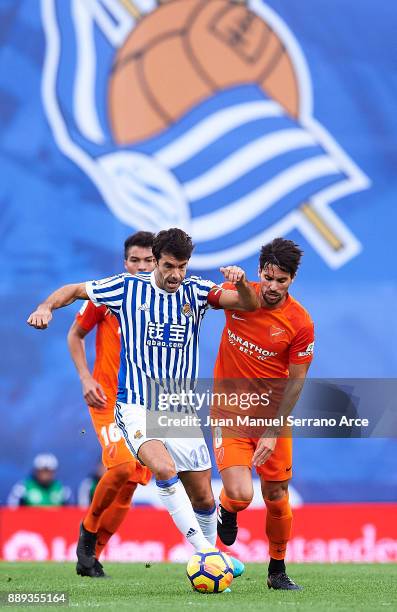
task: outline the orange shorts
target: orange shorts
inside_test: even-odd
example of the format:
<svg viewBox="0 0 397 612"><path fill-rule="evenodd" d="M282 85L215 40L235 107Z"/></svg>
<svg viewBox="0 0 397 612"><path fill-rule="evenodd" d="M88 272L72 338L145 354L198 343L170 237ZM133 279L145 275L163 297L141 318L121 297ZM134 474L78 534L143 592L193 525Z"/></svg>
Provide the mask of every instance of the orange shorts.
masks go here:
<svg viewBox="0 0 397 612"><path fill-rule="evenodd" d="M132 481L144 485L148 483L151 477L151 472L147 467L143 466L137 461L128 448L121 431L117 426L114 419L114 404L108 403L106 407L102 409L98 409L90 407L89 409L93 425L102 449L102 462L106 468L111 468L127 462L133 462L135 466L135 470L134 474L131 478Z"/></svg>
<svg viewBox="0 0 397 612"><path fill-rule="evenodd" d="M240 465L252 468L252 458L255 451L258 440L257 438L213 438L214 453L219 472L228 467ZM256 468L257 473L265 480L270 481L283 481L292 478L292 437L287 438L278 438L273 452L270 457L263 465Z"/></svg>

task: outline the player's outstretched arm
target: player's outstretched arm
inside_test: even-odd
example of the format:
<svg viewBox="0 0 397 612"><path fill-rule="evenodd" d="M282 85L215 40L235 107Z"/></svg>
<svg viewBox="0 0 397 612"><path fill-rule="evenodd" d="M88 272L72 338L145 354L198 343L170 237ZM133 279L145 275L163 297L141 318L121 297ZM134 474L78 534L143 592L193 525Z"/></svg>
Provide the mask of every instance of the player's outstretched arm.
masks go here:
<svg viewBox="0 0 397 612"><path fill-rule="evenodd" d="M226 310L238 310L253 311L260 307L260 303L259 298L252 287L247 280L244 270L237 266L229 266L227 267L221 267L220 270L224 276L225 280L235 284L237 291L226 289L222 291L219 302L219 306Z"/></svg>
<svg viewBox="0 0 397 612"><path fill-rule="evenodd" d="M86 286L84 283L66 285L58 289L49 296L36 309L29 317L27 321L27 324L37 329L46 329L52 318L52 311L54 310L68 305L79 299L87 300L89 297L86 291Z"/></svg>
<svg viewBox="0 0 397 612"><path fill-rule="evenodd" d="M68 333L67 340L70 353L81 381L83 395L86 402L89 407L93 407L99 409L106 406L106 395L100 383L92 376L88 366L85 348L85 336L89 332L79 325L77 321L74 321Z"/></svg>

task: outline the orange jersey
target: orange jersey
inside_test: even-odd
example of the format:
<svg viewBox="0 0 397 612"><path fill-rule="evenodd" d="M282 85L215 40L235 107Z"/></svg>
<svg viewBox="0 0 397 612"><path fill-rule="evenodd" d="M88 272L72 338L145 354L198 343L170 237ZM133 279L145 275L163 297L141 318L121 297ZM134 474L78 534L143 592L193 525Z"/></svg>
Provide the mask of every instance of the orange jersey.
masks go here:
<svg viewBox="0 0 397 612"><path fill-rule="evenodd" d="M116 401L118 373L120 362L120 350L121 344L118 319L104 306L96 307L91 301L87 301L76 316L76 321L85 331L89 332L97 326L96 341L96 358L93 373L94 379L100 383L106 393L107 399L106 408L98 409L91 407L89 409L93 425L102 449L102 461L106 468L111 468L127 462L135 462L135 472L131 477L132 481L145 485L150 480L151 476L149 469L141 465L133 456L125 443L122 433L114 422L114 406Z"/></svg>
<svg viewBox="0 0 397 612"><path fill-rule="evenodd" d="M101 384L110 400L109 394L115 400L117 389L117 381L120 362L120 336L118 319L104 306L97 307L91 302L87 300L76 317L77 322L85 331L89 332L97 325L96 342L96 357L93 372L93 377Z"/></svg>
<svg viewBox="0 0 397 612"><path fill-rule="evenodd" d="M313 323L307 311L288 294L285 302L278 308L273 309L261 308L252 312L240 311L225 311L226 320L215 366L214 379L286 379L289 374L289 364L310 363L313 355L314 335ZM223 426L214 428L214 450L217 466L220 471L232 466L241 465L252 467L252 459L259 437L264 432L254 435L254 430L249 427L236 428ZM255 469L265 481L280 481L289 480L292 475L292 439L288 437L278 439L273 453L264 464ZM273 401L265 416L273 416L278 403ZM261 283L250 283L259 295ZM227 289L235 289L234 285L227 283L222 286ZM262 414L263 408L260 407L249 413L254 417L257 409ZM278 395L277 387L272 390ZM212 413L217 416L213 406ZM220 418L226 414L220 413Z"/></svg>
<svg viewBox="0 0 397 612"><path fill-rule="evenodd" d="M288 294L284 304L278 308L273 309L261 308L251 312L229 310L225 311L226 323L222 336L214 371L214 378L218 379L239 378L257 379L266 378L286 378L289 374L289 363L299 364L311 362L313 356L314 336L314 326L309 314L302 305ZM250 283L259 295L260 283ZM223 289L235 289L234 285L225 282Z"/></svg>

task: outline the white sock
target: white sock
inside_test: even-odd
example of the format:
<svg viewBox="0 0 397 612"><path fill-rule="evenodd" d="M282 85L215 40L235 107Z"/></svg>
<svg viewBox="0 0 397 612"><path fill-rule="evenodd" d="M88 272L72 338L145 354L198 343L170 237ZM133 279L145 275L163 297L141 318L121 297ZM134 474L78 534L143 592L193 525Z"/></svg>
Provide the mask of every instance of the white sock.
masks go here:
<svg viewBox="0 0 397 612"><path fill-rule="evenodd" d="M195 550L198 550L212 547L212 545L204 536L198 521L193 510L190 500L179 477L176 476L166 481L156 481L158 495L170 514L175 524L179 530L193 546Z"/></svg>
<svg viewBox="0 0 397 612"><path fill-rule="evenodd" d="M217 522L216 507L215 504L212 510L204 511L196 510L194 511L202 531L207 540L215 547L217 538Z"/></svg>

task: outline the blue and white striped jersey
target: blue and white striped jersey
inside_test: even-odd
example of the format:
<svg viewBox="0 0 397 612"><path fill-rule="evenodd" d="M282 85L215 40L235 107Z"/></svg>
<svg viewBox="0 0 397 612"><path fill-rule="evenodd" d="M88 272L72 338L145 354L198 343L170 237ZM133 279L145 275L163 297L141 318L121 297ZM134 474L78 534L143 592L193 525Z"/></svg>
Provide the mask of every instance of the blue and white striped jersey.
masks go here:
<svg viewBox="0 0 397 612"><path fill-rule="evenodd" d="M122 274L96 281L86 282L86 291L92 301L98 305L105 304L118 317L121 331L121 343L120 366L118 381L118 400L127 403L137 403L149 408L155 409L153 393L154 383L161 381L162 387L171 392L192 384L197 377L199 362L199 349L198 345L201 322L208 305L207 300L208 293L215 284L211 281L195 277L186 278L176 293L169 293L157 287L153 272L134 275Z"/></svg>

